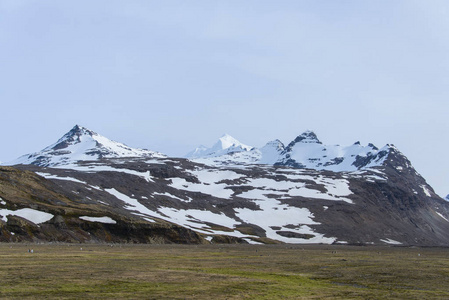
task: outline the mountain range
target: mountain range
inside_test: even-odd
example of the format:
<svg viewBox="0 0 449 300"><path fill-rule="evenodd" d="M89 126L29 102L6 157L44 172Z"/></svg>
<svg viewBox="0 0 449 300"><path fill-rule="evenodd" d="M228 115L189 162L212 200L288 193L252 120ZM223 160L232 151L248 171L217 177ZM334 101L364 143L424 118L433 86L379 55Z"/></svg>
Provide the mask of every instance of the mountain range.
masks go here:
<svg viewBox="0 0 449 300"><path fill-rule="evenodd" d="M418 245L449 245L449 203L438 196L414 168L409 160L394 145L386 145L380 149L371 144L364 146L357 142L350 146L324 145L312 131L302 133L286 146L277 139L260 148L245 145L228 135L224 135L210 148L201 146L187 154L185 158L173 158L154 151L133 148L110 140L86 128L77 125L54 144L38 152L22 156L0 169L0 241L60 241L77 242L98 241L158 243L316 243Z"/></svg>
<svg viewBox="0 0 449 300"><path fill-rule="evenodd" d="M395 150L394 145L386 145L380 150L371 143L363 147L359 141L350 146L328 145L324 145L312 131L306 131L297 137L286 146L279 140L270 141L260 149L242 144L237 140L227 134L223 136L210 148L201 146L184 156L189 159L217 165L233 163L234 164L264 164L282 166L286 166L304 169L327 170L337 172L358 170L382 165L389 152Z"/></svg>

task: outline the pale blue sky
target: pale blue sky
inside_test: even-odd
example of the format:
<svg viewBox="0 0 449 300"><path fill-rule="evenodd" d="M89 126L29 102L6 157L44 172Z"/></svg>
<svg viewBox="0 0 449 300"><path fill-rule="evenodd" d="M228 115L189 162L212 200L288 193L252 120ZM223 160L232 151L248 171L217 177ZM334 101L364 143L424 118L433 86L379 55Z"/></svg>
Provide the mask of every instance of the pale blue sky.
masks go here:
<svg viewBox="0 0 449 300"><path fill-rule="evenodd" d="M324 143L347 145L359 140L364 144L372 142L378 146L393 142L410 159L416 168L441 195L449 193L448 122L449 100L449 2L428 0L342 1L170 1L126 0L118 1L0 0L0 90L2 118L0 161L8 161L26 153L37 151L54 142L77 123L108 137L135 147L143 147L173 155L183 155L199 144L211 145L225 132L247 144L258 147L275 138L287 143L306 129L314 130Z"/></svg>

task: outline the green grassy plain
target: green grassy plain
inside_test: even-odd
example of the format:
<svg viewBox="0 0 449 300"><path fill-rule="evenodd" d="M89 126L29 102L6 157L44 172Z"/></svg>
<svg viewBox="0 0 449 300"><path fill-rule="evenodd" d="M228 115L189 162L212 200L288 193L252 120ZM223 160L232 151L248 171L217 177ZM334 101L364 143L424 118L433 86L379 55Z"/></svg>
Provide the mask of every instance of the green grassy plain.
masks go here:
<svg viewBox="0 0 449 300"><path fill-rule="evenodd" d="M449 299L449 249L440 248L371 247L314 245L133 245L62 244L52 245L0 244L0 298L79 299L119 299L123 298L134 299L318 299L322 298L347 299ZM35 253L29 253L27 249L33 249Z"/></svg>

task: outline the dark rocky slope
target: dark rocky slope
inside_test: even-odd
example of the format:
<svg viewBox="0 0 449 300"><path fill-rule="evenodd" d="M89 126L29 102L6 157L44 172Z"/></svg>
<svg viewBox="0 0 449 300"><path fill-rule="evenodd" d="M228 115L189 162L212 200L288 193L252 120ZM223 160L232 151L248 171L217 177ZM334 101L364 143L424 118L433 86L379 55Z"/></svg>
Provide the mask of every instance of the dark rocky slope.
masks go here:
<svg viewBox="0 0 449 300"><path fill-rule="evenodd" d="M152 223L133 216L129 214L124 214L114 209L99 205L93 202L83 200L74 192L70 192L51 181L39 176L32 172L20 170L10 167L0 167L0 196L4 204L0 205L0 209L7 209L13 211L17 211L23 208L27 208L52 214L53 218L46 222L38 224L19 216L9 215L4 216L8 221L0 221L0 242L86 242L149 243L206 243L202 237L192 230L166 222ZM78 217L86 216L101 217L107 216L115 220L116 224L109 224L85 221Z"/></svg>

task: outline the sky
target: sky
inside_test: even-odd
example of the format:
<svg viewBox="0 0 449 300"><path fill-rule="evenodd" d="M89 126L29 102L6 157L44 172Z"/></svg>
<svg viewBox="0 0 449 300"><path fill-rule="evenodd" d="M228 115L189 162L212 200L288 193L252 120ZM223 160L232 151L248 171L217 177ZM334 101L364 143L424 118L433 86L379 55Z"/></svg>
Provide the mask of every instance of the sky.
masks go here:
<svg viewBox="0 0 449 300"><path fill-rule="evenodd" d="M359 140L362 144L375 143L379 148L388 143L393 144L410 159L416 169L441 196L449 195L449 118L449 1L381 0L372 1L298 0L267 1L263 0L192 1L108 0L0 0L0 96L1 102L0 161L6 162L24 154L38 151L54 142L78 123L107 137L134 147L145 148L180 157L201 144L210 146L225 132L246 144L258 147L275 138L287 143L306 130L313 130L324 144L349 145Z"/></svg>

